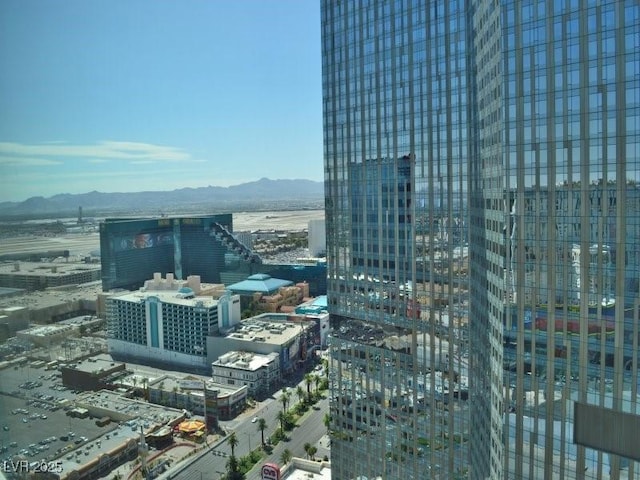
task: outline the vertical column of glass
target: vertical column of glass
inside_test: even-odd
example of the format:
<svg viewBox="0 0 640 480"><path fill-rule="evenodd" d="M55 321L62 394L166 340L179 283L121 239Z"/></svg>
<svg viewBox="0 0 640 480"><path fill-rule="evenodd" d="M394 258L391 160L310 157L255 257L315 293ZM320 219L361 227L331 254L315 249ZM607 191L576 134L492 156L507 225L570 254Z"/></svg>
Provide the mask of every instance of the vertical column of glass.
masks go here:
<svg viewBox="0 0 640 480"><path fill-rule="evenodd" d="M502 2L503 25L506 196L513 199L513 230L505 238L505 260L508 280L505 286L504 323L504 359L515 358L513 368L506 361L504 403L513 414L505 415L504 478L619 478L621 467L637 476L637 468L616 457L574 444L571 401L587 402L616 410L636 409L635 402L624 404L637 388L637 376L630 375L637 358L636 322L631 311L638 296L638 284L630 279L635 266L630 230L635 233L638 214L629 198L638 195L632 179L637 176L638 113L636 100L638 92L638 5L623 2Z"/></svg>
<svg viewBox="0 0 640 480"><path fill-rule="evenodd" d="M329 271L328 293L334 331L330 340L332 360L332 388L333 470L338 478L372 477L397 478L433 478L467 474L468 406L467 327L468 323L467 138L466 3L397 0L392 2L322 2L326 203Z"/></svg>
<svg viewBox="0 0 640 480"><path fill-rule="evenodd" d="M503 400L505 386L511 380L505 377L503 364L513 360L503 356L503 320L505 299L509 298L506 287L507 279L505 267L505 238L511 235L511 198L505 194L504 161L504 126L502 37L503 33L502 12L492 1L472 2L468 18L470 29L468 36L471 51L468 67L471 84L469 96L472 103L468 110L471 115L470 130L473 141L469 144L470 158L469 196L471 237L470 246L470 384L470 460L471 479L503 478L503 459L510 445L504 445L502 425L507 406Z"/></svg>

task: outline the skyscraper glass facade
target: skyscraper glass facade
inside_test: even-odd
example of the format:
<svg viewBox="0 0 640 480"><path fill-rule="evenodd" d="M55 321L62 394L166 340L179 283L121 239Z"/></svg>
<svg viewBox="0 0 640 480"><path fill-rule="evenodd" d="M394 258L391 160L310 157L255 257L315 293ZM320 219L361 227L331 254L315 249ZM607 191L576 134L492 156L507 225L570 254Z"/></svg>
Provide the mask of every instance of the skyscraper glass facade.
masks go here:
<svg viewBox="0 0 640 480"><path fill-rule="evenodd" d="M328 276L328 302L335 328L331 343L332 464L335 478L435 478L640 478L640 459L630 426L638 421L638 361L640 285L640 7L637 2L600 0L423 2L409 0L365 1L322 1L324 124Z"/></svg>
<svg viewBox="0 0 640 480"><path fill-rule="evenodd" d="M174 273L177 278L181 279L191 275L199 275L204 282L213 283L232 283L253 273L253 266L260 264L261 260L233 235L232 214L207 215L209 216L117 219L107 219L100 224L100 242L103 290L138 288L155 273Z"/></svg>
<svg viewBox="0 0 640 480"><path fill-rule="evenodd" d="M471 355L472 377L485 375L485 389L472 396L471 420L490 429L490 436L473 427L472 443L474 478L640 478L640 456L623 446L638 434L625 437L624 423L638 421L638 334L640 202L640 10L637 1L568 1L474 2L472 15L474 28L472 56L476 59L478 153L470 186L472 256L471 269L471 337L482 339ZM589 421L579 414L589 405Z"/></svg>
<svg viewBox="0 0 640 480"><path fill-rule="evenodd" d="M454 472L462 476L466 473L469 433L467 351L467 188L468 141L467 22L465 2L375 1L322 1L324 120L328 278L328 298L334 330L331 345L332 474L339 479L363 477L418 479Z"/></svg>

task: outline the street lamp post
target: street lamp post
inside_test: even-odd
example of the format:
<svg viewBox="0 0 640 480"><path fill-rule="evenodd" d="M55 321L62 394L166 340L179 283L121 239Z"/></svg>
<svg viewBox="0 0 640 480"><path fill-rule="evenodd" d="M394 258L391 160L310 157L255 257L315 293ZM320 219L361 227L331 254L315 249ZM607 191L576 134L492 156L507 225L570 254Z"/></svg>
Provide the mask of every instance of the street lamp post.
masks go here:
<svg viewBox="0 0 640 480"><path fill-rule="evenodd" d="M249 432L244 432L248 439L249 448L249 452L250 454L252 450L251 445L251 439L250 441L251 436L250 436Z"/></svg>

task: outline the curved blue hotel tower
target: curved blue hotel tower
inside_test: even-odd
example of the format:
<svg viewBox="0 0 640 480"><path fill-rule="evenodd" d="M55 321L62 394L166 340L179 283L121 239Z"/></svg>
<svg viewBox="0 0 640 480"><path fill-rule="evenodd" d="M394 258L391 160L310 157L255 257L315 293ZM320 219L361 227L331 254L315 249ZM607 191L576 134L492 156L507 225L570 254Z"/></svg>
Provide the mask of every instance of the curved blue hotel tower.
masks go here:
<svg viewBox="0 0 640 480"><path fill-rule="evenodd" d="M103 290L122 289L136 289L142 286L145 280L152 278L154 273L173 273L176 279L185 279L190 275L199 275L202 281L208 283L232 283L240 280L252 273L251 266L262 262L260 258L233 236L232 214L219 214L184 217L176 217L107 219L100 224L100 238Z"/></svg>

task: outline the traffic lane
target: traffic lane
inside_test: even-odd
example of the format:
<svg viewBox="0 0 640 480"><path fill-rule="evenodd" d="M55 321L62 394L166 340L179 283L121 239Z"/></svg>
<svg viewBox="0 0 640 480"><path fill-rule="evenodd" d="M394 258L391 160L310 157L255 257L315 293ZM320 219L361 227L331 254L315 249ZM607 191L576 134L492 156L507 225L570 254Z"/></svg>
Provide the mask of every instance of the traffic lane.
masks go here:
<svg viewBox="0 0 640 480"><path fill-rule="evenodd" d="M265 463L272 462L281 465L280 459L285 449L289 450L297 457L306 458L306 453L303 446L307 443L314 445L326 434L326 428L324 425L324 415L329 411L329 401L325 398L315 405L319 408L313 410L293 431L289 432L290 441L278 443L273 452L255 466L246 476L246 480L261 480L261 466Z"/></svg>
<svg viewBox="0 0 640 480"><path fill-rule="evenodd" d="M231 433L235 433L238 443L235 449L236 456L239 457L246 455L261 444L261 434L258 421L252 422L253 417L266 419L266 427L264 431L265 442L279 427L279 422L276 417L281 409L277 403L275 402L264 406L250 416L245 418L241 423L237 423L235 428L227 435L222 443L214 449L230 455L231 451L228 441Z"/></svg>
<svg viewBox="0 0 640 480"><path fill-rule="evenodd" d="M316 405L319 409L313 409L294 430L288 433L291 440L287 442L279 442L270 455L260 463L248 474L247 478L260 479L260 466L269 460L280 464L280 457L285 449L291 450L295 456L306 457L303 446L307 443L315 445L326 432L324 425L324 415L328 412L329 404L328 399L323 399ZM217 472L225 472L229 456L231 452L227 436L221 443L180 472L181 477L198 479L202 474L202 478L219 478L211 474ZM249 443L245 433L254 433L257 443L252 440L251 447L255 449L260 443L260 434L257 430L257 423L250 422L252 417L248 417L245 421L238 425L235 431L239 442L235 449L235 456L239 457L248 454ZM265 431L265 439L275 431L279 426L276 418L279 411L278 404L274 402L262 411L269 426Z"/></svg>
<svg viewBox="0 0 640 480"><path fill-rule="evenodd" d="M290 442L285 442L291 444L289 448L295 456L299 457L306 458L306 453L303 446L308 443L314 446L326 433L327 429L324 424L324 416L329 410L329 403L328 399L324 399L316 404L317 409L313 409L309 415L292 433Z"/></svg>
<svg viewBox="0 0 640 480"><path fill-rule="evenodd" d="M235 447L235 456L240 457L249 454L249 442L253 450L261 444L261 436L257 422L252 423L251 419L255 416L266 419L267 425L265 432L265 441L280 426L276 416L280 410L279 405L274 399L263 406L254 414L245 418L241 421L226 422L228 426L232 423L236 425L234 431L239 444ZM197 479L201 476L206 479L219 477L211 475L216 472L225 472L231 451L228 441L231 431L218 445L214 446L204 455L183 469L181 473L184 477Z"/></svg>

